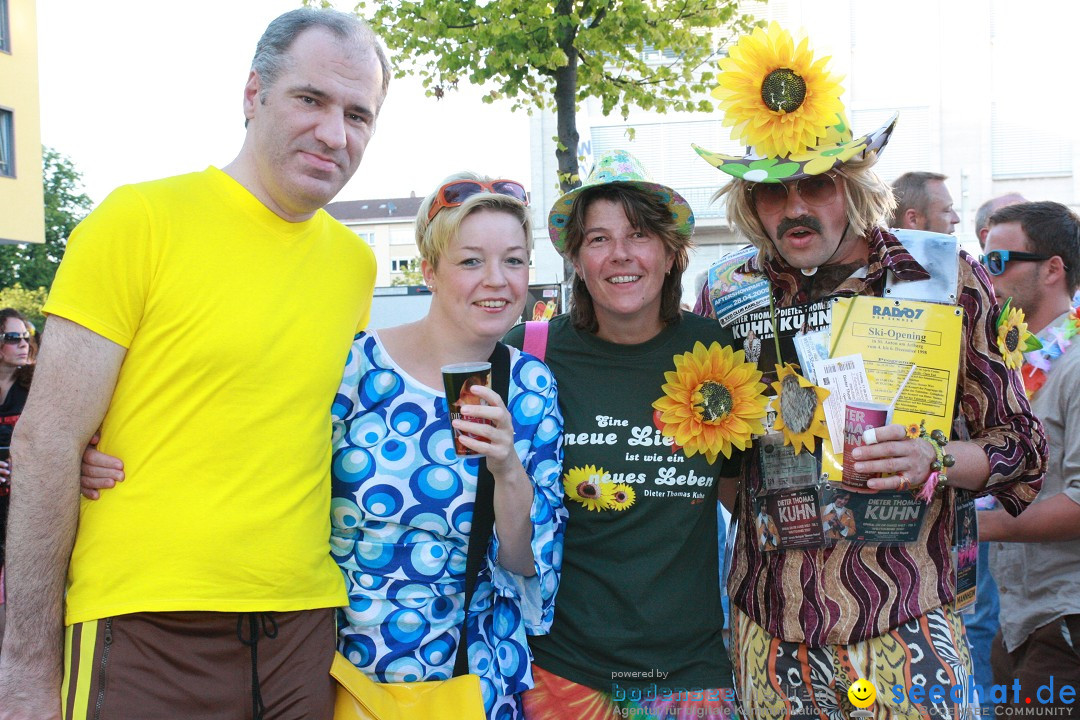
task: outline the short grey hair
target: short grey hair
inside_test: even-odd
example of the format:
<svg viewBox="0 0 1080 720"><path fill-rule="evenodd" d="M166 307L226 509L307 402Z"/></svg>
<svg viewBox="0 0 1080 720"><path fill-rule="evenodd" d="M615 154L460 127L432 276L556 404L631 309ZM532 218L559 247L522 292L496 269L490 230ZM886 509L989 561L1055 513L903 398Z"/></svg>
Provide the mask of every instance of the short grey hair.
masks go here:
<svg viewBox="0 0 1080 720"><path fill-rule="evenodd" d="M289 65L288 51L298 36L308 29L316 27L324 28L344 42L354 42L359 50L373 49L378 59L382 73L382 86L377 111L385 98L391 74L391 66L379 39L367 23L353 15L332 9L299 8L282 14L270 23L259 40L250 68L260 78L260 96L269 90Z"/></svg>
<svg viewBox="0 0 1080 720"><path fill-rule="evenodd" d="M890 227L901 229L904 215L908 209L914 209L921 215L927 215L930 201L930 196L927 188L929 183L948 179L946 175L939 173L920 171L914 171L901 174L891 185L896 202L890 221Z"/></svg>
<svg viewBox="0 0 1080 720"><path fill-rule="evenodd" d="M1028 202L1020 193L1012 192L1007 194L987 200L978 208L975 219L975 230L977 235L983 228L988 228L991 215L1003 207L1013 204Z"/></svg>

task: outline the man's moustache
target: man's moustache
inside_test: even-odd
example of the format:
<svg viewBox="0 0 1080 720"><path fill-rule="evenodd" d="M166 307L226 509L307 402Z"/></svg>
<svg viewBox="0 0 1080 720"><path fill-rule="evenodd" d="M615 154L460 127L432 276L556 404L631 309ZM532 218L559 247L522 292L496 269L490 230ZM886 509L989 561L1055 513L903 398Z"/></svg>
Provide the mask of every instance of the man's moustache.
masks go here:
<svg viewBox="0 0 1080 720"><path fill-rule="evenodd" d="M819 221L815 218L808 215L804 215L794 218L785 218L781 220L777 227L776 236L778 238L782 237L788 231L798 227L804 227L822 235L822 227Z"/></svg>

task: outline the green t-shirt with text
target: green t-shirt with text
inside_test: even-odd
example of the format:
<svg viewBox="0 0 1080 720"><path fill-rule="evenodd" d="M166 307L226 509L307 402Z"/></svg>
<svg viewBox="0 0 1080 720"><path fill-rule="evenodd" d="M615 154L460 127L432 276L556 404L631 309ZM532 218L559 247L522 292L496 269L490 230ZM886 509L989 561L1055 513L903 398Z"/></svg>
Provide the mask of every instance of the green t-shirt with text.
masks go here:
<svg viewBox="0 0 1080 720"><path fill-rule="evenodd" d="M556 378L565 423L563 480L570 517L566 533L562 575L551 634L529 639L538 666L563 678L611 693L614 687L718 688L731 686L731 667L721 634L723 628L718 557L717 484L723 454L711 464L702 452L689 457L661 435L655 423L653 403L664 395L665 373L675 371L675 357L693 351L696 343L731 345L731 333L716 322L687 313L682 320L640 345L617 345L573 328L567 315L550 321L545 360ZM508 343L521 347L524 333L522 325L507 334ZM685 382L701 381L689 373ZM734 462L728 475L738 472Z"/></svg>

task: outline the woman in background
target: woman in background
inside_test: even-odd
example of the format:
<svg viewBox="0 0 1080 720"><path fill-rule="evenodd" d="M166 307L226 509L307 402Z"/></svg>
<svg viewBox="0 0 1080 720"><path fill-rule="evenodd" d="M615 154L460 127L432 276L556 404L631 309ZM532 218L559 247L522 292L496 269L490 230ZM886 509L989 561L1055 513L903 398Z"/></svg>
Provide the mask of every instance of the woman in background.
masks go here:
<svg viewBox="0 0 1080 720"><path fill-rule="evenodd" d="M5 308L0 311L0 402L0 645L2 645L5 623L4 600L4 567L6 527L10 496L10 460L8 450L13 430L25 404L33 374L32 355L32 337L27 320L14 308Z"/></svg>

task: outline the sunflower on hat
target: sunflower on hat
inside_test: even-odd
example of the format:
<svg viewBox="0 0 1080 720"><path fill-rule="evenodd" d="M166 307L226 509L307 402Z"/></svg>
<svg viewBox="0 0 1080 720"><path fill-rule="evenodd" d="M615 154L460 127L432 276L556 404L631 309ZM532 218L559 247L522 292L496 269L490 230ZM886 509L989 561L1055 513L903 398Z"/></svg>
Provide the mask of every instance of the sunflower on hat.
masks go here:
<svg viewBox="0 0 1080 720"><path fill-rule="evenodd" d="M842 94L841 77L827 70L828 56L815 60L805 36L799 41L773 21L766 29L758 28L731 47L728 56L719 61L718 85L713 92L724 115L723 124L732 128L731 137L747 145L747 154L741 157L712 152L695 145L694 149L709 163L733 177L753 182L779 182L824 173L842 164L885 147L895 125L896 116L875 132L854 139L840 99Z"/></svg>
<svg viewBox="0 0 1080 720"><path fill-rule="evenodd" d="M840 78L826 70L827 56L815 61L805 37L797 46L791 35L773 21L767 31L759 28L732 47L728 57L720 61L719 86L711 93L720 100L720 106L725 115L724 126L733 126L732 139L740 139L767 157L784 157L813 146L842 111Z"/></svg>

